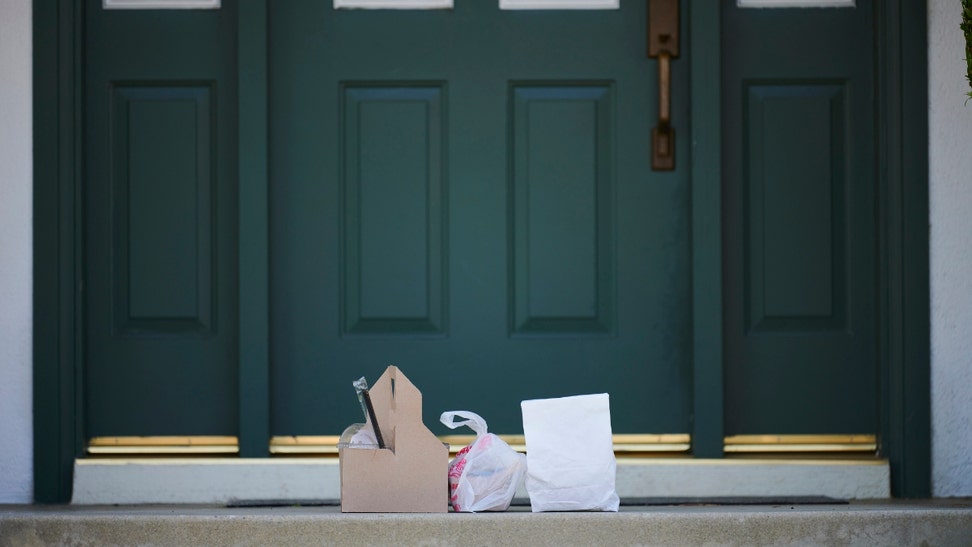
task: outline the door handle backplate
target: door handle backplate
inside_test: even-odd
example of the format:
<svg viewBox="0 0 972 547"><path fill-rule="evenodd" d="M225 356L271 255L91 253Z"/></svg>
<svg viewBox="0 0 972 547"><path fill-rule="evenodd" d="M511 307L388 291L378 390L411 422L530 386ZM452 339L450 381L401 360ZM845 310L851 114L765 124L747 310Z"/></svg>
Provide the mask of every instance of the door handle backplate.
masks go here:
<svg viewBox="0 0 972 547"><path fill-rule="evenodd" d="M653 128L651 137L652 155L651 165L653 170L673 170L675 166L675 132L671 122L671 59L679 57L679 9L678 0L648 0L648 34L647 53L648 57L657 59L659 93L658 91L659 112L657 125Z"/></svg>

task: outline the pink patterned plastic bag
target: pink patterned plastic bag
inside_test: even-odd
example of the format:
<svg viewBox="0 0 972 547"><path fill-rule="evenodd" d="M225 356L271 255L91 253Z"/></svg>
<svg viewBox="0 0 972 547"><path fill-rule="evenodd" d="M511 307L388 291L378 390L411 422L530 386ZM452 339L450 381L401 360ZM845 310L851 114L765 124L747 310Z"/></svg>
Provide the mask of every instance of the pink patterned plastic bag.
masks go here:
<svg viewBox="0 0 972 547"><path fill-rule="evenodd" d="M451 505L456 512L504 511L508 508L526 471L526 456L515 451L505 442L497 436L488 432L485 420L476 414L468 411L452 411L441 414L440 422L452 429L465 425L476 431L477 437L473 443L459 451L450 464L448 477ZM465 418L460 421L453 421L457 418Z"/></svg>

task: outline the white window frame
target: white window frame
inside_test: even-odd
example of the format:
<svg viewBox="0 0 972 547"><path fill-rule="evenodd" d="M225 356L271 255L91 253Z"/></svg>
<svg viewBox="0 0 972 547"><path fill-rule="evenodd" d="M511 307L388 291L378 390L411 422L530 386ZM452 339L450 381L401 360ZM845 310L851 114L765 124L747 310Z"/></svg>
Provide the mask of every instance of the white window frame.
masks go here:
<svg viewBox="0 0 972 547"><path fill-rule="evenodd" d="M741 8L852 8L856 5L855 0L737 0L737 6Z"/></svg>
<svg viewBox="0 0 972 547"><path fill-rule="evenodd" d="M146 9L220 9L221 5L221 0L103 0L103 9L127 9L131 10Z"/></svg>
<svg viewBox="0 0 972 547"><path fill-rule="evenodd" d="M499 0L500 10L606 10L619 9L620 5L620 0Z"/></svg>
<svg viewBox="0 0 972 547"><path fill-rule="evenodd" d="M409 9L453 9L453 0L333 0L333 5L334 9L400 9L404 10Z"/></svg>

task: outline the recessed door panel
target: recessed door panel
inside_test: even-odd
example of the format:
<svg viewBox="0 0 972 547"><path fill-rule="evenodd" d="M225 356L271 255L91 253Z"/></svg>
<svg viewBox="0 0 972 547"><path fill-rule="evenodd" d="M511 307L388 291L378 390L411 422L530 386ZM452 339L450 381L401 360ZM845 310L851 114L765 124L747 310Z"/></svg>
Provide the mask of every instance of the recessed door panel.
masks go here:
<svg viewBox="0 0 972 547"><path fill-rule="evenodd" d="M844 135L847 120L844 106L845 86L838 83L786 82L751 84L746 89L745 181L746 255L746 311L749 332L775 332L846 328L848 263L845 252L848 233L844 207L846 188L846 161L850 153Z"/></svg>
<svg viewBox="0 0 972 547"><path fill-rule="evenodd" d="M613 290L616 275L614 255L613 147L612 88L610 84L540 85L524 83L512 86L509 155L512 159L510 229L512 300L508 305L513 312L512 331L518 334L595 333L610 334L614 326L615 294Z"/></svg>
<svg viewBox="0 0 972 547"><path fill-rule="evenodd" d="M111 131L113 223L112 235L113 247L111 274L114 322L117 333L137 334L180 332L212 333L213 325L213 263L212 242L214 215L211 207L213 186L212 154L214 145L211 110L212 93L209 85L121 85L112 87Z"/></svg>
<svg viewBox="0 0 972 547"><path fill-rule="evenodd" d="M374 83L348 85L342 90L343 200L343 280L341 289L344 308L343 334L444 334L448 287L444 270L447 235L444 222L445 120L443 109L444 85L410 85Z"/></svg>

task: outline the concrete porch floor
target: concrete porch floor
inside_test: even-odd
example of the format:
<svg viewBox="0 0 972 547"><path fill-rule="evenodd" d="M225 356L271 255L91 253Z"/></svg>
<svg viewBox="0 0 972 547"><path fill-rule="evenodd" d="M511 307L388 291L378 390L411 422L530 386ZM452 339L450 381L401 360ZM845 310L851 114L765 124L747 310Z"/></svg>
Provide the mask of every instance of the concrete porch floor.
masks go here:
<svg viewBox="0 0 972 547"><path fill-rule="evenodd" d="M617 513L531 513L527 507L515 507L506 513L455 514L342 514L337 506L308 506L235 508L187 505L121 506L0 506L0 546L68 545L75 546L101 545L496 545L911 545L972 546L972 500L943 499L939 500L858 502L831 504L718 505L708 504L625 506Z"/></svg>

